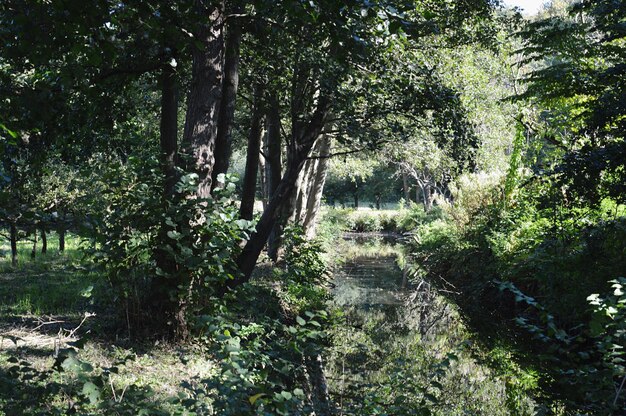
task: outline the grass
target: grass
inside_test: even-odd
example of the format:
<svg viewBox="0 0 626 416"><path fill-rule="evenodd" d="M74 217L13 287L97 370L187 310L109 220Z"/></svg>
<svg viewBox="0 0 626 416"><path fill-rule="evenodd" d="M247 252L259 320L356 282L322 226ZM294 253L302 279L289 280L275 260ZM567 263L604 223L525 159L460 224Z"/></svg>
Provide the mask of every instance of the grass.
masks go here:
<svg viewBox="0 0 626 416"><path fill-rule="evenodd" d="M207 376L215 367L214 362L189 345L172 345L160 340L131 339L124 325L115 314L111 306L113 302L106 280L83 254L78 236L67 235L65 253L58 252L58 238L51 234L47 254L30 258L32 243L24 240L18 246L18 266L12 267L8 243L4 242L0 248L7 256L0 258L0 415L45 414L65 414L72 411L72 401L81 396L86 380L105 381L99 393L108 403L105 410L95 408L88 414L136 414L142 409L150 409L149 414L173 414L176 410L168 400L180 393L182 381ZM80 339L87 340L79 352L80 361L92 364L93 369L85 374L69 371L48 373L55 363L55 353ZM114 374L107 369L116 368Z"/></svg>
<svg viewBox="0 0 626 416"><path fill-rule="evenodd" d="M68 236L66 240L66 249L63 253L58 251L58 238L53 234L49 240L49 246L48 253L44 255L38 253L34 260L30 255L32 247L30 242L21 241L18 245L18 266L11 266L10 254L0 260L0 318L30 315L82 315L84 311L92 307L93 301L89 288L101 287L104 283L100 275L84 265L82 252L80 250L80 239L75 236ZM8 254L8 243L4 242L0 249Z"/></svg>

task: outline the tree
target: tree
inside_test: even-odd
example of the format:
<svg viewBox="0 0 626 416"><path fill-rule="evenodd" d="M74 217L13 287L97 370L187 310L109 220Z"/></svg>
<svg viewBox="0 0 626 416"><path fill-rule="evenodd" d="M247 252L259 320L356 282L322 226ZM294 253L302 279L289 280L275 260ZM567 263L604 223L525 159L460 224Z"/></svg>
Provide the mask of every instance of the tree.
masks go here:
<svg viewBox="0 0 626 416"><path fill-rule="evenodd" d="M546 110L540 119L540 135L565 153L563 160L552 172L556 175L557 183L567 188L570 200L582 203L595 203L607 196L624 202L626 178L625 140L626 86L624 32L622 27L626 11L623 1L589 1L585 0L571 5L566 15L557 14L529 23L521 34L526 41L523 50L527 62L534 63L537 67L527 79L528 89L520 98L529 99Z"/></svg>

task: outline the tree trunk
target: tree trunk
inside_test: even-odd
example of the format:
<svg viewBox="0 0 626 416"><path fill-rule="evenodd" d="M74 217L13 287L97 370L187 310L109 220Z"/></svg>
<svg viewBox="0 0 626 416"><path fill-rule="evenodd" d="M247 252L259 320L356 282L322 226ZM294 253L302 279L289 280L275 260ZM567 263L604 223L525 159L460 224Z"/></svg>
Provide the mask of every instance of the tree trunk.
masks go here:
<svg viewBox="0 0 626 416"><path fill-rule="evenodd" d="M409 179L407 174L403 169L402 173L403 187L404 199L407 204L409 203L411 199L410 194Z"/></svg>
<svg viewBox="0 0 626 416"><path fill-rule="evenodd" d="M285 205L291 197L295 189L299 174L314 143L316 138L321 134L327 114L329 102L323 96L316 111L305 132L301 133L297 131L292 132L292 144L288 153L288 160L286 172L256 226L256 231L247 242L236 262L242 275L230 281L228 286L233 287L249 280L257 260L267 241L269 235ZM301 137L300 141L295 139Z"/></svg>
<svg viewBox="0 0 626 416"><path fill-rule="evenodd" d="M248 143L245 173L244 177L240 210L240 218L250 220L253 218L254 205L257 181L257 175L260 157L260 148L262 136L262 104L261 106L263 92L261 85L255 85L254 90L254 99L250 132L248 139Z"/></svg>
<svg viewBox="0 0 626 416"><path fill-rule="evenodd" d="M330 109L331 102L328 95L320 92L316 101L316 107L308 121L302 120L298 121L297 117L293 117L291 139L288 144L287 151L288 162L286 171L274 193L272 198L257 224L256 230L251 236L237 259L237 264L241 274L227 283L230 288L246 282L250 279L258 258L269 236L286 201L290 198L304 164L316 140L322 132Z"/></svg>
<svg viewBox="0 0 626 416"><path fill-rule="evenodd" d="M267 180L267 165L265 156L262 154L260 154L259 161L258 172L262 194L262 200L263 210L265 210L269 199L269 192ZM264 152L266 152L266 148L262 145L260 146L264 147Z"/></svg>
<svg viewBox="0 0 626 416"><path fill-rule="evenodd" d="M420 191L423 187L420 183L418 187L416 187L415 194L415 201L418 205L420 202ZM423 195L423 192L422 193Z"/></svg>
<svg viewBox="0 0 626 416"><path fill-rule="evenodd" d="M293 209L289 216L289 221L295 223L302 224L306 212L306 208L308 201L310 183L316 167L316 160L312 159L308 159L305 163L297 183L297 194L293 205Z"/></svg>
<svg viewBox="0 0 626 416"><path fill-rule="evenodd" d="M178 178L176 166L178 162L178 91L176 69L166 62L162 67L161 83L160 147L162 172L164 176L162 200L164 212L168 211L168 203L174 201L175 188ZM154 248L153 256L157 267L168 277L152 279L148 301L151 305L142 305L155 320L162 322L172 319L171 315L178 306L177 302L173 304L171 296L181 282L175 278L177 265L173 255L167 251L167 244L170 240L167 236L167 232L171 229L163 218L161 222L158 237L159 242ZM185 323L177 319L177 330L184 329Z"/></svg>
<svg viewBox="0 0 626 416"><path fill-rule="evenodd" d="M329 158L331 146L331 140L329 136L325 135L320 137L319 154L320 158L317 162L317 166L312 184L310 188L305 217L303 223L303 227L307 237L312 239L315 235L316 221L321 202L329 165Z"/></svg>
<svg viewBox="0 0 626 416"><path fill-rule="evenodd" d="M269 106L267 116L267 170L268 196L270 200L273 196L282 178L282 151L281 120L279 102L275 93L269 94ZM278 220L273 227L268 240L268 255L276 262L278 255L278 250L281 243L281 237L283 230L283 224ZM264 211L268 208L265 206Z"/></svg>
<svg viewBox="0 0 626 416"><path fill-rule="evenodd" d="M282 177L282 148L281 125L281 120L279 104L278 100L275 94L270 94L269 99L269 108L267 116L267 145L268 183L270 198L278 186Z"/></svg>
<svg viewBox="0 0 626 416"><path fill-rule="evenodd" d="M424 206L425 212L429 212L432 208L432 195L431 188L429 184L426 184L423 191Z"/></svg>
<svg viewBox="0 0 626 416"><path fill-rule="evenodd" d="M170 199L173 194L177 179L176 167L177 159L178 111L178 104L176 74L175 68L171 64L167 63L162 67L161 92L160 143L161 157L161 161L164 177L164 185L163 194L166 201Z"/></svg>
<svg viewBox="0 0 626 416"><path fill-rule="evenodd" d="M220 173L227 173L232 151L232 136L231 132L234 118L236 99L238 89L239 77L240 46L242 33L240 24L237 20L233 19L228 21L225 49L224 77L223 86L222 99L219 112L217 133L215 145L215 164L212 174L212 190L218 185L217 178Z"/></svg>
<svg viewBox="0 0 626 416"><path fill-rule="evenodd" d="M30 257L33 259L36 257L37 244L38 240L38 227L35 225L32 230L33 232L33 245Z"/></svg>
<svg viewBox="0 0 626 416"><path fill-rule="evenodd" d="M65 241L66 231L63 225L62 224L59 228L58 232L59 238L59 252L64 252L65 250Z"/></svg>
<svg viewBox="0 0 626 416"><path fill-rule="evenodd" d="M18 262L17 241L18 236L16 223L12 222L11 221L10 228L10 235L11 257L11 263L13 267L17 266Z"/></svg>
<svg viewBox="0 0 626 416"><path fill-rule="evenodd" d="M202 2L196 2L196 8L199 16L207 16L207 23L202 24L194 35L194 41L191 48L193 61L190 91L187 100L187 109L183 137L183 149L189 159L186 163L187 170L195 172L199 176L197 195L201 198L209 198L211 188L211 176L215 160L214 152L218 126L218 116L222 94L224 39L224 2L220 1L217 6L204 7Z"/></svg>
<svg viewBox="0 0 626 416"><path fill-rule="evenodd" d="M41 250L41 254L43 255L47 254L47 237L46 230L44 225L41 225L40 230L42 245Z"/></svg>
<svg viewBox="0 0 626 416"><path fill-rule="evenodd" d="M295 160L288 168L283 179L276 190L266 209L257 224L256 230L246 244L237 260L237 264L242 274L239 278L230 281L231 287L249 280L259 255L261 252L274 225L279 221L279 216L295 190L299 172L304 164L304 160Z"/></svg>
<svg viewBox="0 0 626 416"><path fill-rule="evenodd" d="M357 185L353 195L354 199L354 208L357 209L358 209L359 205L359 198L358 187Z"/></svg>

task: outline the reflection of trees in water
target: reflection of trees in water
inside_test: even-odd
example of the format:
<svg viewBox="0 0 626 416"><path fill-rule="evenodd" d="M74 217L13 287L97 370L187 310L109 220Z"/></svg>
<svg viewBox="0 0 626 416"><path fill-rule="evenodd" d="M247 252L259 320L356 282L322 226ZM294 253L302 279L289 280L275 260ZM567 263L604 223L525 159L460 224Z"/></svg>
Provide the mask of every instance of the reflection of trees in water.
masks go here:
<svg viewBox="0 0 626 416"><path fill-rule="evenodd" d="M411 295L407 298L402 315L406 324L410 329L418 332L424 341L433 340L442 334L450 334L450 330L455 327L458 323L459 316L449 302L439 294L436 288L431 284L425 280L421 280L412 291Z"/></svg>

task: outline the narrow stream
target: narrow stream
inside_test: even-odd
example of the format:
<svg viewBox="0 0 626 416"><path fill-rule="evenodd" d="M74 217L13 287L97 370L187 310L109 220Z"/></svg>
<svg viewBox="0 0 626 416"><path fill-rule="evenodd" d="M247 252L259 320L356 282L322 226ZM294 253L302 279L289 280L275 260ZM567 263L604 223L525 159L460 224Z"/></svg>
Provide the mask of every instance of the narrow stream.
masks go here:
<svg viewBox="0 0 626 416"><path fill-rule="evenodd" d="M429 283L411 276L407 266L405 248L400 241L373 236L362 238L347 236L338 250L343 260L333 276L333 291L334 303L343 313L344 325L338 328L334 336L335 341L328 361L329 385L341 415L397 414L462 415L509 415L505 381L495 376L490 368L483 363L483 353L465 326L456 306L437 292ZM517 403L517 415L533 415L533 403Z"/></svg>
<svg viewBox="0 0 626 416"><path fill-rule="evenodd" d="M356 306L363 309L376 308L385 305L392 305L399 306L405 303L409 287L406 270L401 270L398 263L403 254L403 247L393 239L372 237L365 239L351 236L346 239L347 251L344 258L344 262L334 275L334 288L333 293L335 301L339 306Z"/></svg>

